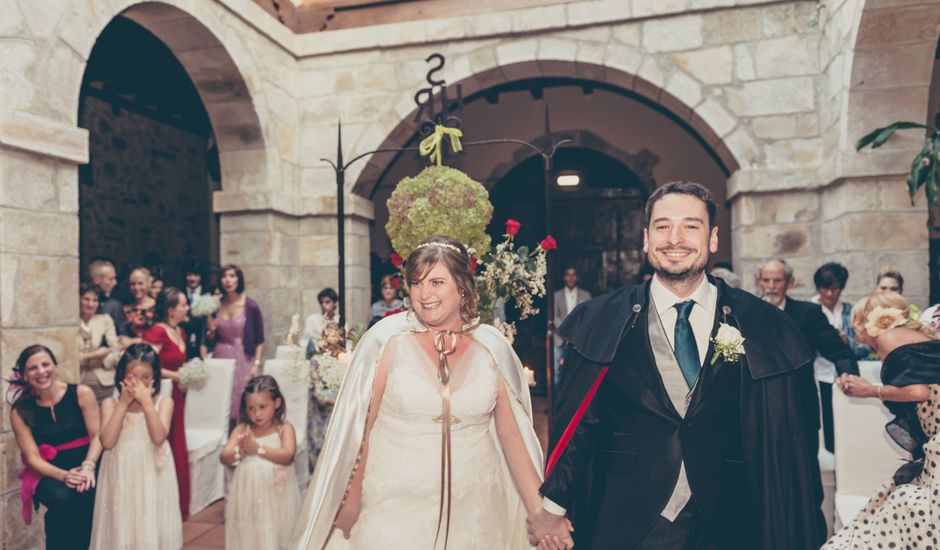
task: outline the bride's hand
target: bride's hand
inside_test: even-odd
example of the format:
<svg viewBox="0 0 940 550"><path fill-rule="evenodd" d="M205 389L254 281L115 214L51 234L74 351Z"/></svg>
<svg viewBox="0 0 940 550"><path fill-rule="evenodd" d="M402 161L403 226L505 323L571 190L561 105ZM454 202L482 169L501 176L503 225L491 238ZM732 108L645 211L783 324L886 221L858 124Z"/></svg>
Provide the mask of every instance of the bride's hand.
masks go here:
<svg viewBox="0 0 940 550"><path fill-rule="evenodd" d="M354 503L348 501L343 506L338 515L333 525L335 528L339 528L343 533L344 538L349 539L351 531L358 519L360 511L360 507L358 503Z"/></svg>

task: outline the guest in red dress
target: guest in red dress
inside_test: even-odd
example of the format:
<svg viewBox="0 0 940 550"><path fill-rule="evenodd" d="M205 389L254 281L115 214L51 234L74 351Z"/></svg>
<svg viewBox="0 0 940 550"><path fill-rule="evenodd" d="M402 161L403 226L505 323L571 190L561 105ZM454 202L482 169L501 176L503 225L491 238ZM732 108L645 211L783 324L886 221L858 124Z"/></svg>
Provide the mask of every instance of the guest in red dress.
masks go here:
<svg viewBox="0 0 940 550"><path fill-rule="evenodd" d="M187 359L186 348L186 336L179 324L187 319L189 308L186 295L175 287L168 287L161 291L156 301L155 314L156 323L143 334L143 340L153 346L159 355L162 377L173 381L172 398L174 402L173 414L168 438L175 463L179 493L181 515L184 521L188 518L190 498L190 478L187 445L185 435L184 408L184 394L179 383L179 369Z"/></svg>

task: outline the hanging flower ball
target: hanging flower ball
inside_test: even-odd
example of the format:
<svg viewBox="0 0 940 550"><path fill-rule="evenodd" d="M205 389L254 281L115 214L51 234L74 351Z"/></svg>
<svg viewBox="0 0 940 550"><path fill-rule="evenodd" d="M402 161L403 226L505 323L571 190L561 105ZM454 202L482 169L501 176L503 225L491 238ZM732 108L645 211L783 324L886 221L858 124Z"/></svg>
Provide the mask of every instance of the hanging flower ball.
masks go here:
<svg viewBox="0 0 940 550"><path fill-rule="evenodd" d="M485 230L492 217L493 208L486 189L463 172L446 166L430 166L416 176L402 179L388 200L389 219L386 229L393 248L403 258L407 258L418 245L430 236L446 235L475 250L477 256L481 256L489 250L490 239Z"/></svg>

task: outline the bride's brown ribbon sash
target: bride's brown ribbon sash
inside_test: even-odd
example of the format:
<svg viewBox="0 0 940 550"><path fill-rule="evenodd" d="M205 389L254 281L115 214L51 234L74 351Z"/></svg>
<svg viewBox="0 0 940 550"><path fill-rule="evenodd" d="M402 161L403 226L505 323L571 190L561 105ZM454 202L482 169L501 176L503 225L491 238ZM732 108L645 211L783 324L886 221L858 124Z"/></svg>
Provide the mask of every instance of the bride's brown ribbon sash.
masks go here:
<svg viewBox="0 0 940 550"><path fill-rule="evenodd" d="M438 525L434 545L436 550L442 527L444 527L444 549L446 550L449 536L449 530L451 511L451 486L452 472L451 449L451 424L459 423L459 419L451 416L451 410L449 381L450 371L447 356L453 354L457 348L457 334L451 331L442 331L435 334L434 340L435 348L439 355L438 370L438 378L442 385L442 415L434 418L435 422L439 421L442 426L441 471L441 488ZM449 346L445 347L445 338L449 338ZM444 513L446 505L446 518Z"/></svg>

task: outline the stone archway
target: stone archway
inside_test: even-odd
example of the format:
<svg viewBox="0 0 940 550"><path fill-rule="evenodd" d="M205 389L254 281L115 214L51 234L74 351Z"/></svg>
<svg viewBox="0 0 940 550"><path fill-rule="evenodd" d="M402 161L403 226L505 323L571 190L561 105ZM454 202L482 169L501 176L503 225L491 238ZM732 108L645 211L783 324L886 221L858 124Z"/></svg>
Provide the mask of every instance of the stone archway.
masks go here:
<svg viewBox="0 0 940 550"><path fill-rule="evenodd" d="M137 23L155 35L173 52L192 80L208 113L218 147L223 189L227 191L241 191L260 187L270 178L276 176L277 163L268 161L263 128L256 109L249 86L251 78L233 59L230 48L220 40L220 35L194 16L180 8L163 3L145 2L128 7L119 14Z"/></svg>
<svg viewBox="0 0 940 550"><path fill-rule="evenodd" d="M928 105L940 24L940 4L926 0L910 0L885 5L869 0L858 8L851 55L846 62L851 63L851 70L846 72L848 79L839 139L844 175L882 174L887 166L901 174L910 169L910 148L919 146L921 136L916 132L903 132L876 151L866 151L861 155L854 155L854 142L873 129L898 120L925 121L936 112L938 107Z"/></svg>
<svg viewBox="0 0 940 550"><path fill-rule="evenodd" d="M881 148L856 152L853 145L859 138L873 130L899 120L908 120L933 125L932 117L940 105L929 105L940 26L940 4L926 0L909 0L888 5L870 0L846 5L842 9L855 9L855 26L846 33L852 48L839 63L849 64L832 96L841 98L838 120L829 131L839 133L828 140L838 149L823 169L831 175L830 184L821 191L821 201L835 206L824 208L821 219L822 253L827 258L837 257L850 271L847 295L851 298L871 291L876 273L883 266L896 266L906 275L905 294L913 303L925 304L940 296L935 268L928 270L929 249L938 232L927 228L926 200L920 195L913 206L907 195L905 181L914 153L921 147L923 134L917 130L899 132ZM848 197L865 198L859 202Z"/></svg>
<svg viewBox="0 0 940 550"><path fill-rule="evenodd" d="M686 86L675 77L664 88L640 76L626 72L612 65L604 66L590 63L548 60L532 60L493 67L448 83L448 86L462 85L464 97L468 99L490 88L526 79L567 79L595 81L623 91L660 108L688 129L718 160L727 174L732 174L754 157L753 143L745 140L726 140L737 125L728 113L711 101L702 101L701 92L693 86ZM352 188L353 193L368 196L370 187L383 175L395 158L389 155L377 155L370 159L360 172ZM416 127L412 121L417 109L411 109L375 148L393 148L406 146L415 136Z"/></svg>
<svg viewBox="0 0 940 550"><path fill-rule="evenodd" d="M656 182L651 170L658 161L658 156L654 153L645 148L633 153L624 150L609 142L602 137L588 130L576 130L553 133L552 138L553 143L565 140L571 142L565 147L579 147L599 152L619 162L631 170L637 176L647 194L651 193L656 187ZM504 178L513 168L533 155L533 151L526 147L520 146L507 161L495 166L486 181L498 182ZM535 147L544 147L546 140L544 136L533 141Z"/></svg>

